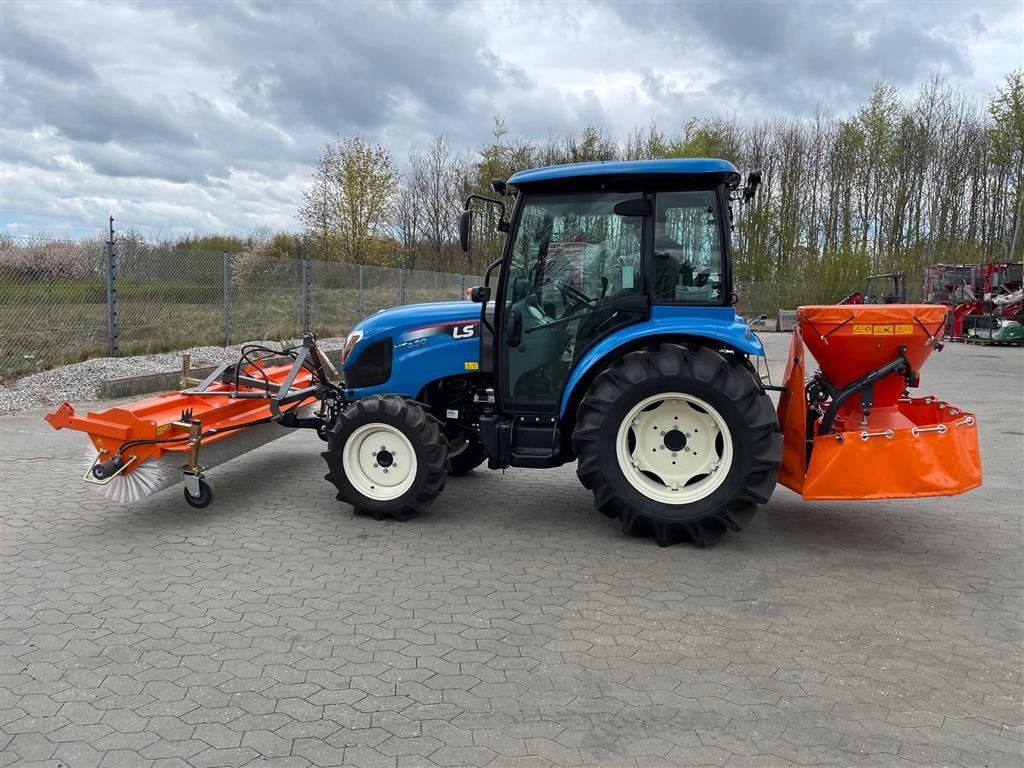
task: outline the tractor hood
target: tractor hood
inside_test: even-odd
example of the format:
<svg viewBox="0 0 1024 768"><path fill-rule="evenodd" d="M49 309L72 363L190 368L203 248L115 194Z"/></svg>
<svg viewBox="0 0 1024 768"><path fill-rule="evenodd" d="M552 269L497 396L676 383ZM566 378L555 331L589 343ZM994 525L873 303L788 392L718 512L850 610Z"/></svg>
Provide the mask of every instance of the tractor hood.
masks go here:
<svg viewBox="0 0 1024 768"><path fill-rule="evenodd" d="M444 323L470 322L480 319L481 311L480 304L464 300L432 303L414 304L381 310L369 316L356 325L354 329L364 332L363 340L368 341L383 335L391 336L397 340L402 335L422 328Z"/></svg>
<svg viewBox="0 0 1024 768"><path fill-rule="evenodd" d="M418 399L430 383L437 380L474 373L480 370L480 335L481 305L468 301L444 302L407 305L379 311L357 324L347 342L352 344L351 353L341 368L348 388L356 397L382 393L398 394Z"/></svg>

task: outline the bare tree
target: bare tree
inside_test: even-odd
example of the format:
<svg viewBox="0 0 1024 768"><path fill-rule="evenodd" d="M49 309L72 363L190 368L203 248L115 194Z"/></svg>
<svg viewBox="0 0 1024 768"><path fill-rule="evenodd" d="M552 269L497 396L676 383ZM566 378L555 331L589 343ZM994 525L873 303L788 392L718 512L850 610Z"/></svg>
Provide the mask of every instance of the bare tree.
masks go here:
<svg viewBox="0 0 1024 768"><path fill-rule="evenodd" d="M402 269L415 269L423 234L422 210L416 195L412 174L408 169L403 175L396 193L392 214L393 231L401 249ZM417 153L411 153L408 161L410 169L418 163Z"/></svg>
<svg viewBox="0 0 1024 768"><path fill-rule="evenodd" d="M431 259L433 268L437 269L447 261L446 257L453 248L456 237L459 212L462 207L459 165L448 140L442 133L434 136L426 152L411 159L411 183L422 217L422 236L427 255Z"/></svg>
<svg viewBox="0 0 1024 768"><path fill-rule="evenodd" d="M303 192L303 201L298 217L306 232L317 246L322 259L331 259L331 243L337 232L338 226L338 208L336 178L337 158L335 143L326 143L323 147L321 155L314 164L311 182Z"/></svg>

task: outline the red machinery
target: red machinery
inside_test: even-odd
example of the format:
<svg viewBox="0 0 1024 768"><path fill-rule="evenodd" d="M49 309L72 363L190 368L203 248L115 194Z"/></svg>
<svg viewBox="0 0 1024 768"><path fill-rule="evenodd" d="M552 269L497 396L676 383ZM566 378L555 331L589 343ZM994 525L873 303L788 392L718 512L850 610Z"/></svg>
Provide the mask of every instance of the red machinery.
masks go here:
<svg viewBox="0 0 1024 768"><path fill-rule="evenodd" d="M1024 292L1022 288L1024 273L1024 264L1018 263L991 263L972 265L951 265L937 264L926 268L925 297L930 303L946 305L949 309L949 321L947 332L950 338L960 340L968 336L972 328L992 326L994 319L1024 321Z"/></svg>

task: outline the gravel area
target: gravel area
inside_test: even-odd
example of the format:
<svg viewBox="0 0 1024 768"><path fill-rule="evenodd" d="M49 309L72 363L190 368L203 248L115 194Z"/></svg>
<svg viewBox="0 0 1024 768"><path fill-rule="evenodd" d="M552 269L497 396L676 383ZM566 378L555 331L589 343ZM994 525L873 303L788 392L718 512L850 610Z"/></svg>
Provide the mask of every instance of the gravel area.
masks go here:
<svg viewBox="0 0 1024 768"><path fill-rule="evenodd" d="M240 358L242 344L228 347L201 346L179 351L130 357L98 358L26 376L0 387L0 414L11 414L34 408L56 406L66 401L73 403L97 400L97 386L103 381L160 373L180 371L182 354L190 353L192 368L235 362ZM345 343L343 338L318 339L318 345L326 351L340 348ZM301 342L297 340L293 342L267 341L253 341L246 344L260 344L275 349Z"/></svg>

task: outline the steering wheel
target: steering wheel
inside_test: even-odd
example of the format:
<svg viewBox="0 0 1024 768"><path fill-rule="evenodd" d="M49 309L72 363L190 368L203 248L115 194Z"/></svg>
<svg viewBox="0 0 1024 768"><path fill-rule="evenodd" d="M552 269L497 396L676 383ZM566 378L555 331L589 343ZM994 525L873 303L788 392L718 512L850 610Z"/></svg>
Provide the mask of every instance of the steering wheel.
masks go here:
<svg viewBox="0 0 1024 768"><path fill-rule="evenodd" d="M594 306L598 300L591 298L581 291L565 281L559 280L554 282L554 286L568 299L573 300L577 305L582 304L589 306Z"/></svg>

